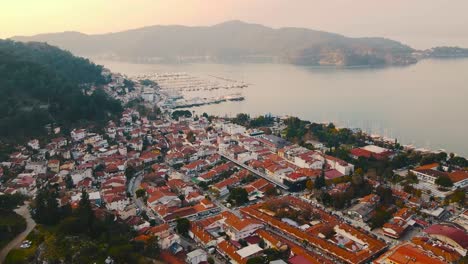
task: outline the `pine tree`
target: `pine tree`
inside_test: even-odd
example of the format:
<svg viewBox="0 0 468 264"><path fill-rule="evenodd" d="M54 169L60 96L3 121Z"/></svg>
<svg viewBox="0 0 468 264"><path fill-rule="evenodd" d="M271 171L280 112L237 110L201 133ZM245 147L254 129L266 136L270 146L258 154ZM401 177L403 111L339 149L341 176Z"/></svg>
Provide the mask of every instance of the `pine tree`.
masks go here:
<svg viewBox="0 0 468 264"><path fill-rule="evenodd" d="M324 168L322 168L321 175L317 177L316 178L314 183L314 187L317 189L320 189L326 185L325 178L325 172Z"/></svg>
<svg viewBox="0 0 468 264"><path fill-rule="evenodd" d="M94 220L94 214L93 212L91 203L89 199L89 194L84 190L83 189L77 212L77 216L82 224L87 231L92 232L93 228Z"/></svg>
<svg viewBox="0 0 468 264"><path fill-rule="evenodd" d="M52 190L41 189L36 197L35 202L36 206L35 207L35 212L34 217L36 221L41 224L49 225L53 225L57 224L60 220L60 213L57 199L58 195L57 195L56 191Z"/></svg>

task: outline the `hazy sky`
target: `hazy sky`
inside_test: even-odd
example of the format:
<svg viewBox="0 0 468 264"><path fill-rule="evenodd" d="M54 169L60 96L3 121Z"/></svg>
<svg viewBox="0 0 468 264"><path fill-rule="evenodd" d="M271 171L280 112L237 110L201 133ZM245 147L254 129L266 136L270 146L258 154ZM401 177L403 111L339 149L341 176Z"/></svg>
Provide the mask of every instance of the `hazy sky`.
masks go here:
<svg viewBox="0 0 468 264"><path fill-rule="evenodd" d="M0 0L0 39L18 35L29 35L41 33L69 31L78 31L90 34L112 32L158 24L209 25L235 19L277 27L292 26L309 28L340 33L351 36L381 36L396 39L418 48L423 48L435 45L460 45L468 47L468 0Z"/></svg>

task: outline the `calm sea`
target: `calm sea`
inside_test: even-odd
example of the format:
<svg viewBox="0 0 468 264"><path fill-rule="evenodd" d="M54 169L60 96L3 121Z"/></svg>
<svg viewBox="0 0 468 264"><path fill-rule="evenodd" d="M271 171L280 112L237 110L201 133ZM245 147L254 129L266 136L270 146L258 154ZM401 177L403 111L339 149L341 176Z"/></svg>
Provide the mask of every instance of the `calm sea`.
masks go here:
<svg viewBox="0 0 468 264"><path fill-rule="evenodd" d="M95 61L116 72L120 72L131 76L159 72L187 72L201 77L211 75L241 80L249 84L242 92L246 100L239 102L230 102L193 108L195 112L232 116L241 112L257 115L270 113L274 115L290 115L317 122L335 122L338 126L357 127L375 134L396 138L403 143L436 150L440 149L468 156L468 58L457 60L425 60L410 66L373 69L327 69L278 64L175 64L171 65L151 64L135 64L105 61Z"/></svg>

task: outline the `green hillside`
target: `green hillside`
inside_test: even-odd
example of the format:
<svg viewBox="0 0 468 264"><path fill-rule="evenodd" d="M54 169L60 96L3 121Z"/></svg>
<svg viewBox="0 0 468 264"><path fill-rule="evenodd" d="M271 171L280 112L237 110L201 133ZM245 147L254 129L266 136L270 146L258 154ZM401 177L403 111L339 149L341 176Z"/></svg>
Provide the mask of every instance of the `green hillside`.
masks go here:
<svg viewBox="0 0 468 264"><path fill-rule="evenodd" d="M86 59L75 57L71 53L43 43L23 43L0 39L0 141L7 142L22 140L34 136L40 136L46 133L45 125L54 124L67 128L80 123L98 122L105 121L121 112L122 108L119 102L107 96L100 88L91 93L90 89L106 83L105 78L101 75L102 67L94 64Z"/></svg>

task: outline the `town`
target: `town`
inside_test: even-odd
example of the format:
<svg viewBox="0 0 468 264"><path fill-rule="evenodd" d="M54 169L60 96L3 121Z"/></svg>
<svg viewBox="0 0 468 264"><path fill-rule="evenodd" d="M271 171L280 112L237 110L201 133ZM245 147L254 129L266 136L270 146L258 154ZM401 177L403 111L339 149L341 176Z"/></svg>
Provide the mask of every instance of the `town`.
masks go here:
<svg viewBox="0 0 468 264"><path fill-rule="evenodd" d="M316 124L289 117L264 116L255 118L240 114L235 118L222 118L180 109L168 91L161 91L157 80L135 79L104 71L111 80L103 89L126 106L119 120L111 121L101 128L83 127L67 131L56 126L50 129L49 140L31 139L27 144L15 147L7 159L0 162L0 196L19 195L25 197L31 216L39 224L49 222L40 203L52 189L57 207L80 211L88 201L96 218L111 217L112 221L124 224L132 229L132 242L152 247L155 258L167 263L231 263L244 264L267 263L279 264L334 263L466 263L468 246L468 211L465 207L468 172L466 159L440 151L428 151L398 144L397 140L368 135L361 131L335 127L331 124ZM13 251L41 250L40 241L28 240ZM119 262L117 254L108 256L106 263Z"/></svg>

